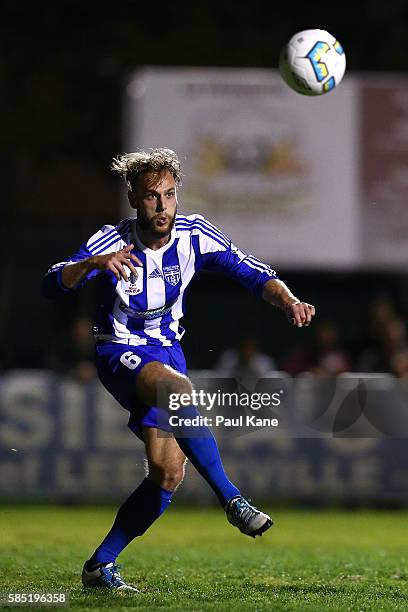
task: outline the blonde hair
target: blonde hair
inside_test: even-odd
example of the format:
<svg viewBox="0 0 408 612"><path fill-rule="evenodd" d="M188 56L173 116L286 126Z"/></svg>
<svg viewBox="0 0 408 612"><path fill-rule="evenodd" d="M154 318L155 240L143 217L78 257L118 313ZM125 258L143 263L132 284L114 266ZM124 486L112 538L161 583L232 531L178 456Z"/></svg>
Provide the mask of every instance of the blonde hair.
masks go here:
<svg viewBox="0 0 408 612"><path fill-rule="evenodd" d="M166 148L154 148L148 152L141 150L134 152L120 155L112 160L111 170L120 174L127 182L129 189L133 192L139 175L148 172L159 174L166 171L171 173L177 185L181 185L181 165L177 155L173 150Z"/></svg>

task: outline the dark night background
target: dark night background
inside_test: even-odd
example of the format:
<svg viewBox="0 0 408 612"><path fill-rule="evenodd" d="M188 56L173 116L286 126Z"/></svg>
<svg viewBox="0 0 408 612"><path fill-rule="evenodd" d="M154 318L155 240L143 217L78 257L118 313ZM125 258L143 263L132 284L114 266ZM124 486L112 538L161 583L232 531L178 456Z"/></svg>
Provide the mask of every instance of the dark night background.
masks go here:
<svg viewBox="0 0 408 612"><path fill-rule="evenodd" d="M122 100L124 84L129 74L139 66L236 66L276 68L281 45L296 31L312 27L323 27L338 37L347 53L348 71L407 71L408 9L405 2L364 1L354 5L334 4L329 14L326 7L261 1L248 1L193 3L177 0L170 3L125 1L114 3L65 1L9 4L2 7L0 27L1 127L0 201L1 205L1 252L2 284L0 288L0 364L4 367L37 367L46 364L45 354L77 315L93 313L93 287L59 305L48 303L38 295L42 275L54 261L62 260L102 224L116 222L120 213L120 182L108 170L110 159L122 150ZM263 348L279 361L294 342L297 331L281 325L281 315L253 299L240 287L223 279L204 278L192 288L185 325L188 331L184 344L191 367L210 367L218 353L236 339L243 325L251 324L263 340ZM321 316L336 318L348 347L357 347L363 340L363 326L368 302L380 288L390 293L402 314L407 306L402 275L298 273L294 270L285 270L283 276L302 298L319 305ZM216 336L198 335L201 315L211 320ZM312 340L312 329L301 331L304 342ZM223 299L215 299L222 291Z"/></svg>

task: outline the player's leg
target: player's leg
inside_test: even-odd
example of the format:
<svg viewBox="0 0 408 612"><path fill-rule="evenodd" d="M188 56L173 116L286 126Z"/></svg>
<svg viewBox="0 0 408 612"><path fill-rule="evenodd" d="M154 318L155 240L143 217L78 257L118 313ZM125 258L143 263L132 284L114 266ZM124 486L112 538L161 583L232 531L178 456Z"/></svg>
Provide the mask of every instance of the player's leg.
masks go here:
<svg viewBox="0 0 408 612"><path fill-rule="evenodd" d="M149 473L139 486L128 498L119 509L112 527L108 534L89 560L85 564L83 574L83 582L88 586L110 586L103 583L109 579L115 564L116 559L122 550L135 538L142 535L164 511L170 503L173 492L182 480L184 475L185 456L174 438L171 434L159 435L157 428L143 427L143 434L145 442L149 469ZM122 588L130 587L123 582Z"/></svg>
<svg viewBox="0 0 408 612"><path fill-rule="evenodd" d="M208 426L194 426L181 424L179 426L172 428L173 434L182 450L197 470L206 480L216 494L224 509L232 498L240 496L240 492L228 478L225 473L215 439ZM159 362L150 362L143 367L136 381L136 387L138 395L143 402L149 405L157 405L157 389L159 384L165 384L167 393L182 394L192 394L192 385L187 376L176 371L172 368ZM177 412L180 424L183 419L190 419L199 414L196 407L192 405L179 408Z"/></svg>
<svg viewBox="0 0 408 612"><path fill-rule="evenodd" d="M191 425L192 419L199 415L197 408L191 405L186 407L181 407L177 409L178 425L172 428L173 433L180 447L199 473L203 476L214 491L227 514L228 520L245 534L253 536L260 535L270 527L272 522L269 516L259 511L248 503L241 495L238 489L228 478L224 470L216 441L210 429L205 425ZM136 387L139 395L144 402L153 405L157 403L157 386L164 383L167 393L178 394L191 394L193 387L188 377L170 367L158 362L150 362L143 367L136 381Z"/></svg>
<svg viewBox="0 0 408 612"><path fill-rule="evenodd" d="M92 556L90 560L90 564L114 562L119 554L132 539L142 535L170 504L173 492L183 478L184 472L185 456L172 435L158 435L156 428L144 427L143 431L145 440L149 471L146 477L139 486L127 499L118 510L117 515L111 530Z"/></svg>
<svg viewBox="0 0 408 612"><path fill-rule="evenodd" d="M197 470L206 480L216 494L221 504L226 511L228 520L242 532L253 537L260 535L271 526L272 521L269 516L250 505L235 486L228 478L224 470L216 441L210 429L205 425L194 425L189 424L194 417L200 415L194 404L186 407L182 406L177 410L178 420L178 426L171 429L181 449ZM187 376L160 362L149 362L142 368L136 380L137 393L142 401L150 405L156 405L159 385L164 385L168 394L191 394L193 389L192 384Z"/></svg>

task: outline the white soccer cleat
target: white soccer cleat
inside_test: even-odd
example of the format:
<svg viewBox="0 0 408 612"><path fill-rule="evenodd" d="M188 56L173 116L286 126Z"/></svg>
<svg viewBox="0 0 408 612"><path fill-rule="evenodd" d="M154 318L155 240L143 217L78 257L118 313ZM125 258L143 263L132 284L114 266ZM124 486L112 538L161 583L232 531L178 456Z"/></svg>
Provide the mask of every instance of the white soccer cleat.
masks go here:
<svg viewBox="0 0 408 612"><path fill-rule="evenodd" d="M245 499L241 495L230 500L226 507L226 512L228 520L231 524L237 527L244 534L254 537L258 535L262 535L266 530L270 528L273 523L272 519L266 514L258 510Z"/></svg>
<svg viewBox="0 0 408 612"><path fill-rule="evenodd" d="M82 582L85 587L108 588L112 590L139 592L139 590L133 585L126 583L121 576L119 570L120 566L116 565L112 562L104 565L100 565L96 568L92 570L88 570L85 563L82 572Z"/></svg>

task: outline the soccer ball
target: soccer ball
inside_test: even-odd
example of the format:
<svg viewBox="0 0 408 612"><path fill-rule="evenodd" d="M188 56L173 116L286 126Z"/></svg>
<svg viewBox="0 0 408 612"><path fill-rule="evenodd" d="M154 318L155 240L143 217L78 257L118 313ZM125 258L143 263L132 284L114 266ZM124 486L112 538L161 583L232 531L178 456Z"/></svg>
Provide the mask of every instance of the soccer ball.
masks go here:
<svg viewBox="0 0 408 612"><path fill-rule="evenodd" d="M345 53L339 41L327 31L318 29L311 29L302 31L294 35L282 49L279 62L279 67L282 77L293 90L304 95L313 96L324 94L334 89L341 81L345 72L346 62Z"/></svg>

